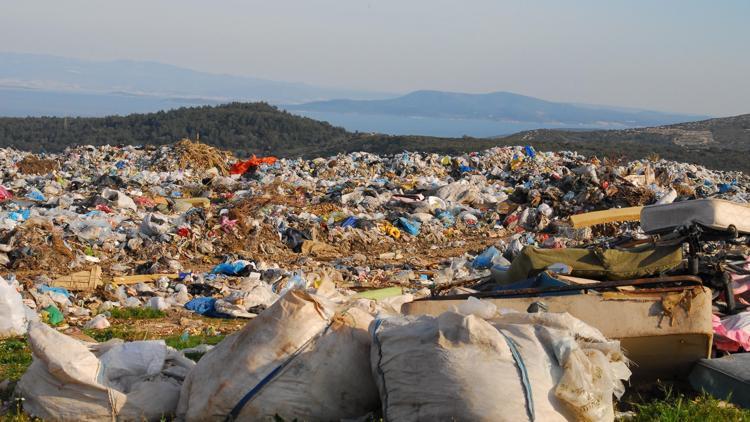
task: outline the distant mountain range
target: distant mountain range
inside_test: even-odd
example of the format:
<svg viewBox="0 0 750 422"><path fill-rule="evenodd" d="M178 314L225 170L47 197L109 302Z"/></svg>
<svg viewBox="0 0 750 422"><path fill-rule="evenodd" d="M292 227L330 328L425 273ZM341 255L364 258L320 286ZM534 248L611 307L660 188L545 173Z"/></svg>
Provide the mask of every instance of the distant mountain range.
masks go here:
<svg viewBox="0 0 750 422"><path fill-rule="evenodd" d="M537 127L582 128L596 128L613 129L660 125L707 118L707 116L686 115L645 110L553 102L527 96L506 92L498 92L483 94L473 94L433 91L418 91L396 98L373 100L338 99L286 106L287 110L307 112L344 113L366 115L384 115L421 118L458 119L502 122L510 124L524 124Z"/></svg>
<svg viewBox="0 0 750 422"><path fill-rule="evenodd" d="M33 116L102 116L152 112L188 106L216 105L236 101L243 102L262 101L281 106L293 113L329 122L353 132L450 137L488 137L541 128L588 129L616 129L660 125L702 119L707 117L611 107L553 102L506 92L483 94L469 94L433 91L418 91L402 96L394 94L341 89L239 76L212 74L161 63L123 60L115 61L94 61L45 55L0 53L0 116L18 117Z"/></svg>
<svg viewBox="0 0 750 422"><path fill-rule="evenodd" d="M178 105L182 102L190 104L211 104L231 102L235 100L250 101L264 101L272 103L296 103L343 97L362 99L384 98L393 94L386 94L315 86L306 84L275 81L249 77L206 73L162 63L124 60L112 61L95 61L46 55L0 52L0 89L12 89L20 92L16 97L24 93L38 96L40 100L37 105L41 113L46 112L40 94L54 93L60 96L66 94L90 95L116 102L122 100L126 103L136 97L142 99L142 103L133 103L128 113L150 111L136 108L150 106L147 100L170 101ZM77 105L81 100L85 103L93 99L70 96L68 113L54 113L58 115L79 115ZM6 103L1 110L5 116L13 111ZM26 105L28 110L34 111L30 100Z"/></svg>

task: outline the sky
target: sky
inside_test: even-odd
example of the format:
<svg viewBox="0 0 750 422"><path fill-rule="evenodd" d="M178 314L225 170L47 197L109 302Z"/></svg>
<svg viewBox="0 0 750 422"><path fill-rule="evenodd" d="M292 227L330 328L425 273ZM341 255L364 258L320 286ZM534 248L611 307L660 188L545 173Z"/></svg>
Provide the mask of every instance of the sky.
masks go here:
<svg viewBox="0 0 750 422"><path fill-rule="evenodd" d="M98 60L124 59L157 61L205 71L344 88L399 93L427 89L477 93L497 91L509 91L555 101L602 104L717 116L750 113L750 0L697 1L691 0L518 0L293 0L132 0L115 2L96 0L3 0L0 15L0 51L48 54Z"/></svg>

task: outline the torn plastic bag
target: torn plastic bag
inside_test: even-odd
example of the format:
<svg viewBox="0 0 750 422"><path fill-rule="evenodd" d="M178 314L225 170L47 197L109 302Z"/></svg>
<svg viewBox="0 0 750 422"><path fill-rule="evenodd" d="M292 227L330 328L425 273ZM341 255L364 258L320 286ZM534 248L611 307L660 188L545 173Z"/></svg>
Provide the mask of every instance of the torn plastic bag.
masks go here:
<svg viewBox="0 0 750 422"><path fill-rule="evenodd" d="M229 172L232 175L240 175L244 174L249 171L253 172L259 167L263 164L272 165L276 163L277 159L276 157L261 157L259 158L254 155L251 158L245 161L239 161L233 164Z"/></svg>
<svg viewBox="0 0 750 422"><path fill-rule="evenodd" d="M746 352L750 352L750 311L746 311L738 314L726 316L722 318L713 314L714 343L717 349L727 351L736 352L743 348Z"/></svg>
<svg viewBox="0 0 750 422"><path fill-rule="evenodd" d="M472 265L473 269L483 269L490 268L493 263L493 259L500 254L498 250L493 246L491 246L480 254L473 260Z"/></svg>
<svg viewBox="0 0 750 422"><path fill-rule="evenodd" d="M112 232L112 228L108 220L91 218L92 219L82 219L71 222L69 227L74 234L81 240L92 242L103 242Z"/></svg>
<svg viewBox="0 0 750 422"><path fill-rule="evenodd" d="M288 420L337 420L362 416L378 407L378 395L368 363L370 344L367 328L373 317L359 309L343 309L337 313L335 305L323 296L293 289L238 332L228 337L202 357L183 385L177 416L187 421L222 420L273 420L278 417Z"/></svg>
<svg viewBox="0 0 750 422"><path fill-rule="evenodd" d="M160 214L154 213L148 213L143 219L141 224L140 229L142 233L148 236L160 236L166 234L170 228L169 221L166 217Z"/></svg>
<svg viewBox="0 0 750 422"><path fill-rule="evenodd" d="M47 420L68 421L133 420L157 421L174 414L179 398L181 382L195 364L175 350L167 347L162 340L154 341L123 343L114 341L88 345L58 332L42 323L31 323L29 330L29 342L33 355L33 362L18 384L17 393L25 399L23 406L25 411L32 415Z"/></svg>
<svg viewBox="0 0 750 422"><path fill-rule="evenodd" d="M105 188L102 192L102 197L109 201L111 205L116 208L125 209L137 210L137 206L132 198L121 192L116 190Z"/></svg>
<svg viewBox="0 0 750 422"><path fill-rule="evenodd" d="M0 185L0 201L4 201L12 198L13 196L11 192L6 188L4 186Z"/></svg>

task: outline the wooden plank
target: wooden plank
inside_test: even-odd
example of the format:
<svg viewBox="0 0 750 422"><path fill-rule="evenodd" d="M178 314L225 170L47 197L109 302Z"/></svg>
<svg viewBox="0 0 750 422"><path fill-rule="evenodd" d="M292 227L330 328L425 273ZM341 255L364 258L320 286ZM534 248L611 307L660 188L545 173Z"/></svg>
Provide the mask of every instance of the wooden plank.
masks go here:
<svg viewBox="0 0 750 422"><path fill-rule="evenodd" d="M640 221L640 214L643 207L641 206L635 206L637 207L615 208L607 210L591 212L582 214L572 215L570 218L573 228L579 228L614 222L635 221Z"/></svg>
<svg viewBox="0 0 750 422"><path fill-rule="evenodd" d="M137 275L125 276L113 277L112 282L114 284L121 284L126 285L135 284L143 282L153 282L158 280L164 277L171 279L175 279L179 277L179 274L146 274L144 275Z"/></svg>
<svg viewBox="0 0 750 422"><path fill-rule="evenodd" d="M73 273L57 278L49 284L54 287L61 287L71 291L92 291L101 284L101 267L97 265L90 270Z"/></svg>

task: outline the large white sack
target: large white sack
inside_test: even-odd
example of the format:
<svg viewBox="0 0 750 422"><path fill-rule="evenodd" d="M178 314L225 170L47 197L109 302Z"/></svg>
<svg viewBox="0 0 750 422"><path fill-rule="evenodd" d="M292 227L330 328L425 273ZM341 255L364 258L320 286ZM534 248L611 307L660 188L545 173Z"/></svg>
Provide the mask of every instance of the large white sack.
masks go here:
<svg viewBox="0 0 750 422"><path fill-rule="evenodd" d="M0 276L0 338L6 338L16 336L20 336L26 333L27 324L26 309L24 305L20 293L10 284Z"/></svg>
<svg viewBox="0 0 750 422"><path fill-rule="evenodd" d="M48 421L159 420L174 414L179 398L181 381L195 364L175 350L167 347L163 341L150 341L125 343L113 341L99 345L87 345L73 338L60 333L43 323L30 323L28 337L34 360L19 382L17 392L24 400L24 411Z"/></svg>
<svg viewBox="0 0 750 422"><path fill-rule="evenodd" d="M477 187L466 180L460 180L443 186L435 190L435 196L443 200L448 203L460 203L471 204L480 200L480 192Z"/></svg>
<svg viewBox="0 0 750 422"><path fill-rule="evenodd" d="M373 316L360 309L352 308L335 313L341 306L320 295L298 290L291 290L249 323L240 331L226 338L202 358L183 384L177 417L189 421L224 420L245 397L244 405L237 407L236 420L273 420L277 414L286 420L336 420L364 415L378 407L379 399L369 366L370 338L367 330Z"/></svg>
<svg viewBox="0 0 750 422"><path fill-rule="evenodd" d="M532 411L536 421L588 420L613 420L612 395L624 392L621 381L630 375L617 342L607 341L599 332L567 314L532 314L514 313L495 317L488 321L474 315L445 312L439 316L393 317L375 320L371 328L373 339L371 361L376 382L380 391L384 418L389 421L439 420L496 421L517 421L530 420ZM518 353L528 381L524 383L521 368L513 352Z"/></svg>

